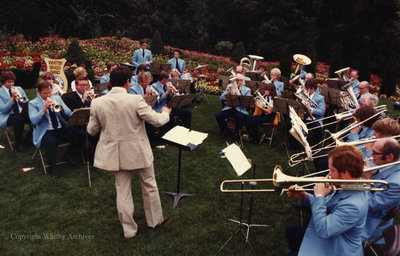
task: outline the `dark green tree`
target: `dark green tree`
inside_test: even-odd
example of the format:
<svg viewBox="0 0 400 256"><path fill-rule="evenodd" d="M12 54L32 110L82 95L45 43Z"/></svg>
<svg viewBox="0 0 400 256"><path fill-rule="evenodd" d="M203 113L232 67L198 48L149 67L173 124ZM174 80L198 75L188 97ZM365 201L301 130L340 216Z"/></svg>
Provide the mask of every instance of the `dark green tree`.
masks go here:
<svg viewBox="0 0 400 256"><path fill-rule="evenodd" d="M233 61L239 63L241 59L242 58L246 56L247 56L246 50L243 42L239 42L237 43L236 43L235 47L232 53L231 58Z"/></svg>
<svg viewBox="0 0 400 256"><path fill-rule="evenodd" d="M365 36L363 40L363 45L361 51L360 57L359 74L360 77L359 78L360 81L370 81L370 62L371 64L370 55L370 38L367 36Z"/></svg>
<svg viewBox="0 0 400 256"><path fill-rule="evenodd" d="M279 67L281 71L282 76L289 78L290 78L291 72L291 64L292 60L291 56L294 54L291 54L290 50L289 45L286 44L281 48L279 61L280 65Z"/></svg>
<svg viewBox="0 0 400 256"><path fill-rule="evenodd" d="M160 33L156 30L153 35L153 37L151 43L151 48L150 48L153 54L164 54L165 52L164 47L164 43L162 41Z"/></svg>

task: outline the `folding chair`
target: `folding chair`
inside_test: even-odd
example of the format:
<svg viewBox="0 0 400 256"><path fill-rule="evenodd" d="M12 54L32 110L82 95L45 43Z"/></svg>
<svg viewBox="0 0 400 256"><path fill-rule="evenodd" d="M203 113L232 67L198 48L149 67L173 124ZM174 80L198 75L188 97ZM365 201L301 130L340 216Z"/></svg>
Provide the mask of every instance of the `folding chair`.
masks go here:
<svg viewBox="0 0 400 256"><path fill-rule="evenodd" d="M276 113L275 118L273 122L266 123L262 123L261 126L264 127L268 128L272 127L270 136L267 135L267 132L264 132L260 140L259 144L262 144L265 139L269 140L269 145L273 144L272 143L273 137L276 133L280 122L280 112Z"/></svg>
<svg viewBox="0 0 400 256"><path fill-rule="evenodd" d="M11 145L15 142L11 141L10 136L7 130L8 129L4 130L5 136L7 140L10 147L11 151L13 151L13 145Z"/></svg>
<svg viewBox="0 0 400 256"><path fill-rule="evenodd" d="M384 230L381 235L371 242L366 241L364 248L365 250L368 246L374 254L374 255L378 256L378 255L372 246L374 244L383 237L385 241L386 253L385 251L384 256L392 256L399 255L400 251L400 225L391 225Z"/></svg>

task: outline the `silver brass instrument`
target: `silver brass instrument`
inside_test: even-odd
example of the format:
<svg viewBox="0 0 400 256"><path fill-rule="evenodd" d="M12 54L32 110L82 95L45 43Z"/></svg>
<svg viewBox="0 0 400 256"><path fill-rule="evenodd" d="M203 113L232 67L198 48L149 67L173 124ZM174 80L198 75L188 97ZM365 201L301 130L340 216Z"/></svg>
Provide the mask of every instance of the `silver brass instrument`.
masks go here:
<svg viewBox="0 0 400 256"><path fill-rule="evenodd" d="M310 58L305 55L301 54L294 54L293 57L294 61L297 63L295 69L294 73L291 74L291 77L295 77L300 70L301 70L304 65L310 65L312 62Z"/></svg>
<svg viewBox="0 0 400 256"><path fill-rule="evenodd" d="M53 112L60 112L62 109L61 105L58 103L57 102L55 99L49 97L48 99L50 99L51 103L50 102L50 107Z"/></svg>
<svg viewBox="0 0 400 256"><path fill-rule="evenodd" d="M254 98L256 104L256 106L258 101L259 102L261 106L257 106L260 107L268 109L269 107L270 109L269 103L259 91L257 88L256 95Z"/></svg>
<svg viewBox="0 0 400 256"><path fill-rule="evenodd" d="M263 79L262 83L269 84L274 82L272 81L268 78L267 74L264 74L263 78L264 76L264 81Z"/></svg>
<svg viewBox="0 0 400 256"><path fill-rule="evenodd" d="M15 87L12 87L12 91L17 93L15 93L15 97L20 103L24 104L26 100L26 97L23 97Z"/></svg>
<svg viewBox="0 0 400 256"><path fill-rule="evenodd" d="M236 82L236 79L230 79L231 83L227 86L228 92L233 95L241 95L241 92Z"/></svg>
<svg viewBox="0 0 400 256"><path fill-rule="evenodd" d="M234 71L234 67L229 68L226 72L230 72L231 74L230 78L231 77L232 78L236 77L236 72Z"/></svg>
<svg viewBox="0 0 400 256"><path fill-rule="evenodd" d="M52 90L52 94L56 94L59 93L61 95L65 94L64 93L64 92L58 84L54 83L51 85L55 88Z"/></svg>
<svg viewBox="0 0 400 256"><path fill-rule="evenodd" d="M284 174L281 166L277 165L274 169L272 179L251 179L231 180L227 180L223 181L220 185L220 191L223 192L275 192L280 196L285 190L292 185L296 184L329 183L332 187L332 189L337 191L344 190L371 191L383 191L387 190L391 187L388 182L381 180L368 180L352 179L348 180L344 179L331 179L312 177L313 178L299 177L295 177ZM268 182L272 182L274 188L248 189L225 189L224 185L228 183L246 183L248 182L255 183ZM376 184L381 184L385 187L377 187ZM305 189L300 190L305 192Z"/></svg>
<svg viewBox="0 0 400 256"><path fill-rule="evenodd" d="M350 67L347 67L333 72L338 75L340 79L348 83L343 86L342 86L341 90L343 90L340 95L341 97L342 106L345 108L351 108L356 109L354 108L359 108L359 104L354 92L352 84L354 82L350 79L349 74Z"/></svg>
<svg viewBox="0 0 400 256"><path fill-rule="evenodd" d="M254 55L248 55L248 59L247 57L242 58L240 61L240 66L242 66L246 72L249 71L256 71L257 61L265 59L263 58L265 57Z"/></svg>
<svg viewBox="0 0 400 256"><path fill-rule="evenodd" d="M346 81L346 82L350 80L349 73L350 67L345 67L347 68L343 68L334 72L334 73L338 75L340 79Z"/></svg>

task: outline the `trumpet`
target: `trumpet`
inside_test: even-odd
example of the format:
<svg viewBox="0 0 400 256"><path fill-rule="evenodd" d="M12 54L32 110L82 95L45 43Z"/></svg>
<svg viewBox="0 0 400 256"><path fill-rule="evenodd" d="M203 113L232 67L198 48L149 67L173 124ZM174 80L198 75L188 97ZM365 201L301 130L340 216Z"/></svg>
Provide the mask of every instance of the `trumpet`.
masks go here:
<svg viewBox="0 0 400 256"><path fill-rule="evenodd" d="M15 97L20 103L24 104L26 100L26 97L23 97L15 87L12 87L12 92L14 93L15 91Z"/></svg>
<svg viewBox="0 0 400 256"><path fill-rule="evenodd" d="M331 185L333 190L338 191L344 190L363 191L383 191L387 190L391 187L388 182L381 180L361 180L331 179L312 177L313 178L299 177L295 177L284 174L282 167L279 165L275 166L272 179L252 179L230 180L224 180L220 185L220 192L275 192L281 196L283 192L288 190L287 188L292 185L296 184L300 184L327 183ZM230 183L245 183L248 182L253 185L258 183L265 182L272 182L274 188L250 189L228 189L224 188L225 184ZM377 187L377 184L382 184L384 187ZM304 188L300 191L306 191Z"/></svg>
<svg viewBox="0 0 400 256"><path fill-rule="evenodd" d="M158 93L153 87L149 86L145 89L148 89L146 90L150 92L150 95L160 95Z"/></svg>
<svg viewBox="0 0 400 256"><path fill-rule="evenodd" d="M60 112L62 109L61 105L58 103L57 102L55 99L49 97L46 99L50 100L50 107L53 112Z"/></svg>
<svg viewBox="0 0 400 256"><path fill-rule="evenodd" d="M175 95L179 93L176 87L170 82L168 82L167 85L170 89L171 87L171 92L174 96Z"/></svg>

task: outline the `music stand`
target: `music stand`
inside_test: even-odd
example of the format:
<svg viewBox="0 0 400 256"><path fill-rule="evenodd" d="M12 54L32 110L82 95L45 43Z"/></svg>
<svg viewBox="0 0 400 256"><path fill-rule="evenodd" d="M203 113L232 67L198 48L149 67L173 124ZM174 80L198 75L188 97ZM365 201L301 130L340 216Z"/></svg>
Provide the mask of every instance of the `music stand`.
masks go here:
<svg viewBox="0 0 400 256"><path fill-rule="evenodd" d="M237 233L241 232L245 239L246 244L250 247L254 254L254 250L249 241L250 228L255 227L266 227L270 225L258 224L251 224L252 208L253 204L254 192L248 193L250 194L250 198L248 216L248 223L243 222L243 204L244 192L241 192L241 198L239 211L240 215L239 220L227 219L230 221L238 224L236 229L218 251L218 254L224 248ZM256 166L254 163L250 164L250 160L248 160L240 149L236 144L231 144L226 148L222 150L222 151L236 172L238 176L242 176L246 171L253 167L253 179L255 179L256 170ZM251 183L251 189L254 189L256 183ZM244 187L244 182L241 182L241 191Z"/></svg>
<svg viewBox="0 0 400 256"><path fill-rule="evenodd" d="M195 94L190 94L186 95L177 95L173 96L169 103L166 105L170 108L181 108L181 107L190 105L193 100L196 96Z"/></svg>
<svg viewBox="0 0 400 256"><path fill-rule="evenodd" d="M153 109L157 101L158 97L158 95L152 95L150 96L149 96L145 98L144 99L148 105L152 107Z"/></svg>
<svg viewBox="0 0 400 256"><path fill-rule="evenodd" d="M108 88L109 82L105 82L107 83L99 83L94 86L94 91L95 95L101 95L102 92Z"/></svg>
<svg viewBox="0 0 400 256"><path fill-rule="evenodd" d="M80 108L74 110L71 115L69 121L67 125L67 127L74 126L84 126L86 127L88 123L90 115L90 108ZM88 135L87 131L85 131L87 156L87 161L86 163L87 167L88 179L89 187L91 187L90 169L89 158L88 139Z"/></svg>
<svg viewBox="0 0 400 256"><path fill-rule="evenodd" d="M229 93L225 96L226 103L228 106L233 107L238 107L236 106L247 108L254 108L254 98L255 97L251 96L233 95Z"/></svg>
<svg viewBox="0 0 400 256"><path fill-rule="evenodd" d="M185 79L172 79L170 80L173 85L177 90L181 92L188 93L190 90L191 80Z"/></svg>
<svg viewBox="0 0 400 256"><path fill-rule="evenodd" d="M230 82L230 76L226 76L220 75L219 78L219 86L224 90L225 90Z"/></svg>
<svg viewBox="0 0 400 256"><path fill-rule="evenodd" d="M259 86L257 81L249 80L250 81L245 81L245 86L249 88L251 91L252 96L257 90Z"/></svg>
<svg viewBox="0 0 400 256"><path fill-rule="evenodd" d="M182 150L185 150L191 152L193 151L207 138L208 134L199 132L192 130L186 128L181 126L176 126L166 133L162 138L162 139L166 141L171 145L176 146L179 150L178 162L177 185L177 192L171 192L161 191L162 193L170 195L174 198L173 209L175 209L180 199L184 197L192 196L192 194L180 193L180 184L181 162L181 156Z"/></svg>

